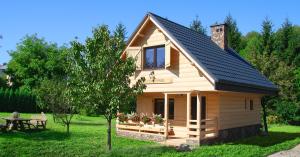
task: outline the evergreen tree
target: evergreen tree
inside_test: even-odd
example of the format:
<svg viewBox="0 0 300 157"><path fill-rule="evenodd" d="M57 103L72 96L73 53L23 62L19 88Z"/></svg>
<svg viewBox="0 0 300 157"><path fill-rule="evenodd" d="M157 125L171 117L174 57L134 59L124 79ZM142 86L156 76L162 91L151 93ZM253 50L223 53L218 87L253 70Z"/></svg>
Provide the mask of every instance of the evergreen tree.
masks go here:
<svg viewBox="0 0 300 157"><path fill-rule="evenodd" d="M271 21L268 17L266 17L262 24L261 38L262 42L262 47L263 53L265 53L269 55L273 52L274 48L274 38L273 25Z"/></svg>
<svg viewBox="0 0 300 157"><path fill-rule="evenodd" d="M196 17L192 22L190 25L190 29L194 30L202 34L206 35L207 33L207 31L205 27L203 27L201 22L198 16L196 16Z"/></svg>
<svg viewBox="0 0 300 157"><path fill-rule="evenodd" d="M232 19L234 18L229 14L225 17L224 23L227 24L227 34L228 46L230 47L238 52L240 51L242 47L241 46L241 37L242 35L237 26L236 20Z"/></svg>
<svg viewBox="0 0 300 157"><path fill-rule="evenodd" d="M277 38L279 39L278 47L279 51L283 52L284 51L289 47L289 43L292 37L293 31L293 26L291 22L290 22L288 18L286 18L280 30L278 30L278 34Z"/></svg>

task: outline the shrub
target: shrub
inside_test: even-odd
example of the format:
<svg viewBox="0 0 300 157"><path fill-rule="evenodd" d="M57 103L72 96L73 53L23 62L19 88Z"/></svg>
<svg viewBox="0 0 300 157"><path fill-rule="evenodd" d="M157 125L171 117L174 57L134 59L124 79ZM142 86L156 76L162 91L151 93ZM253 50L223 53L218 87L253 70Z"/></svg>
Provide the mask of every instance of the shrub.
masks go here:
<svg viewBox="0 0 300 157"><path fill-rule="evenodd" d="M42 110L38 107L40 106L37 106L35 96L29 91L25 89L20 89L4 88L0 88L0 112L12 112L16 111L26 113L40 112Z"/></svg>
<svg viewBox="0 0 300 157"><path fill-rule="evenodd" d="M282 118L285 122L286 122L293 119L295 117L298 110L298 108L296 104L292 102L285 101L281 101L276 104L276 111Z"/></svg>

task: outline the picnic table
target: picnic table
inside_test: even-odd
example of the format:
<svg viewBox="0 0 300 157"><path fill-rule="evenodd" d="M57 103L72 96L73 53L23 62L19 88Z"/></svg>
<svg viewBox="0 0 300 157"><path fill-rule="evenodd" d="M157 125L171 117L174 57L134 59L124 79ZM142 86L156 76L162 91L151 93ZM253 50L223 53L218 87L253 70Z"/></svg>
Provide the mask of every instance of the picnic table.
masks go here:
<svg viewBox="0 0 300 157"><path fill-rule="evenodd" d="M28 128L30 128L30 121L33 119L25 118L13 118L10 117L6 118L1 118L4 119L6 122L6 127L11 129L16 130L20 129L23 130L25 129L24 125L28 125Z"/></svg>

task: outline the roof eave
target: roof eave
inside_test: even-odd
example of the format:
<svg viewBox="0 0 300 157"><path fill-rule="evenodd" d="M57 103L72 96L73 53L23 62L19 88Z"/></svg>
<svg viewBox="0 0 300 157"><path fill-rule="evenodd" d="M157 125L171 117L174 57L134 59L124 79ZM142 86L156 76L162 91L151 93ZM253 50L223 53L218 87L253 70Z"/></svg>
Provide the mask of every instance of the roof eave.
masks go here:
<svg viewBox="0 0 300 157"><path fill-rule="evenodd" d="M246 84L234 82L221 81L217 81L219 82L216 82L215 89L218 90L229 91L240 92L244 92L255 93L269 95L278 95L279 90L276 86L276 88L265 87L253 85Z"/></svg>

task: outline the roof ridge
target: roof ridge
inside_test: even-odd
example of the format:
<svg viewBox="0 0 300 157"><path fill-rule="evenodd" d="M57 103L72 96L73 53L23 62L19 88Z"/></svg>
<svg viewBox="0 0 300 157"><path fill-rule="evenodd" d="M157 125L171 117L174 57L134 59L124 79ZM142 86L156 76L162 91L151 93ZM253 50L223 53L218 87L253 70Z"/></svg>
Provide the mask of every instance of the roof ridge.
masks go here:
<svg viewBox="0 0 300 157"><path fill-rule="evenodd" d="M188 27L183 25L170 20L162 17L158 15L151 12L148 12L148 15L152 15L160 18L172 23L182 27L189 30L201 35L205 37L210 39L210 36L209 36L205 34L203 34L192 29Z"/></svg>

